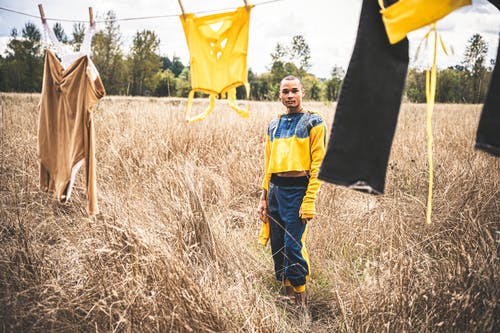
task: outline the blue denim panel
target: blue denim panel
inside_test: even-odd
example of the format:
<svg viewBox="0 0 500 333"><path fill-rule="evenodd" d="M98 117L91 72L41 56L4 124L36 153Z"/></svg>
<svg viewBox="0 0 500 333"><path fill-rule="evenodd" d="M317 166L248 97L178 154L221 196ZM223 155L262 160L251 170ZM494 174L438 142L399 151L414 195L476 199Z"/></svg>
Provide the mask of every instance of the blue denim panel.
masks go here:
<svg viewBox="0 0 500 333"><path fill-rule="evenodd" d="M299 214L300 207L307 188L304 186L278 186L270 182L268 196L268 213L270 217L270 238L276 278L281 281L288 279L292 285L297 286L305 284L308 271L308 264L302 256L301 250L303 245L301 241L306 226L302 224Z"/></svg>

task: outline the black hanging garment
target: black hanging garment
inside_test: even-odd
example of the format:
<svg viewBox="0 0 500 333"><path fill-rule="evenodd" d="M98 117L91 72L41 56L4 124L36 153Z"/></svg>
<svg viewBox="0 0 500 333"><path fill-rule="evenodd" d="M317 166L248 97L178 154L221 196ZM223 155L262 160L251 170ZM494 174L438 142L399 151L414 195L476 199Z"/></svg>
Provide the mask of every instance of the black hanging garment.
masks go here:
<svg viewBox="0 0 500 333"><path fill-rule="evenodd" d="M400 107L409 60L407 38L394 45L390 45L382 20L378 2L373 0L363 0L362 8L355 45L344 81L342 85L328 146L318 177L325 181L372 193L382 194L384 189L386 170ZM391 0L390 4L397 1Z"/></svg>
<svg viewBox="0 0 500 333"><path fill-rule="evenodd" d="M500 157L500 71L499 67L500 57L500 34L497 52L496 64L493 71L486 99L484 104L479 123L476 138L476 143L475 147ZM500 0L489 0L490 2L500 10Z"/></svg>

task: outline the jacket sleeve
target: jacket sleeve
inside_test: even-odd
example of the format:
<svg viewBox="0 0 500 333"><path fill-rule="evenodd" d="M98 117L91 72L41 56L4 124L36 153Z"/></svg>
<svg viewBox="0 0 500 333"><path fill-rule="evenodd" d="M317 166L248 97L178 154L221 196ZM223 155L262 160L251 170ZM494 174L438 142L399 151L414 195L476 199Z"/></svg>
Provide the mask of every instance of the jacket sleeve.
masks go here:
<svg viewBox="0 0 500 333"><path fill-rule="evenodd" d="M262 188L268 192L269 184L271 176L271 175L268 171L269 162L270 158L271 147L271 143L269 134L266 134L265 154L264 161L264 178L262 184Z"/></svg>
<svg viewBox="0 0 500 333"><path fill-rule="evenodd" d="M319 169L325 153L325 140L326 130L324 120L310 130L311 165L309 183L300 210L301 218L312 218L316 215L315 208L315 204L317 193L319 190L321 182L318 178Z"/></svg>
<svg viewBox="0 0 500 333"><path fill-rule="evenodd" d="M262 185L262 188L268 193L269 184L270 180L271 174L267 172L269 163L271 146L270 137L268 133L266 136L265 152L264 165L264 177ZM259 236L259 244L265 247L270 237L270 229L269 220L262 222L260 231Z"/></svg>

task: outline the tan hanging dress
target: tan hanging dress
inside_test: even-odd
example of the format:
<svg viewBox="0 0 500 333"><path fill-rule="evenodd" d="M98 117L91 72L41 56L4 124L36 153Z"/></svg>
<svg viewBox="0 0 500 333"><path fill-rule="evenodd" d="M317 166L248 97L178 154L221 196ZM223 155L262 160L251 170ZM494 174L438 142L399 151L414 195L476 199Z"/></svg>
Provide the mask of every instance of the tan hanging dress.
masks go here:
<svg viewBox="0 0 500 333"><path fill-rule="evenodd" d="M42 94L40 104L38 136L40 167L40 185L43 190L53 193L59 201L66 202L70 196L76 173L85 162L88 204L87 209L90 214L98 213L96 182L94 130L92 112L97 101L105 95L105 90L101 80L90 58L85 55L77 59L65 69L53 52L47 49L45 58Z"/></svg>

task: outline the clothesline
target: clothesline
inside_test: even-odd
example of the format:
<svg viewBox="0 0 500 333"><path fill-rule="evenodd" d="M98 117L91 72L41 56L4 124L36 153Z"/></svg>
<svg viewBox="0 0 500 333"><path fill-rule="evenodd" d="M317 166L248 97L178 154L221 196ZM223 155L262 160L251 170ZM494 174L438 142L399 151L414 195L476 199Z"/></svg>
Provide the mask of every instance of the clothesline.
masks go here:
<svg viewBox="0 0 500 333"><path fill-rule="evenodd" d="M178 13L174 14L170 14L150 16L136 17L122 18L118 18L110 20L96 20L95 23L104 23L112 21L127 21L144 20L164 18L178 17L182 13ZM0 10L14 13L34 18L41 19L41 15L35 15L23 12L16 10L3 7L0 6ZM62 18L55 18L45 17L45 20L51 21L55 21L77 23L85 23L89 20L78 20ZM225 8L193 12L193 14L203 14L210 13L234 9L237 7L233 7L229 8ZM287 1L288 0L268 0L257 3L251 4L255 6L266 5L271 3Z"/></svg>

